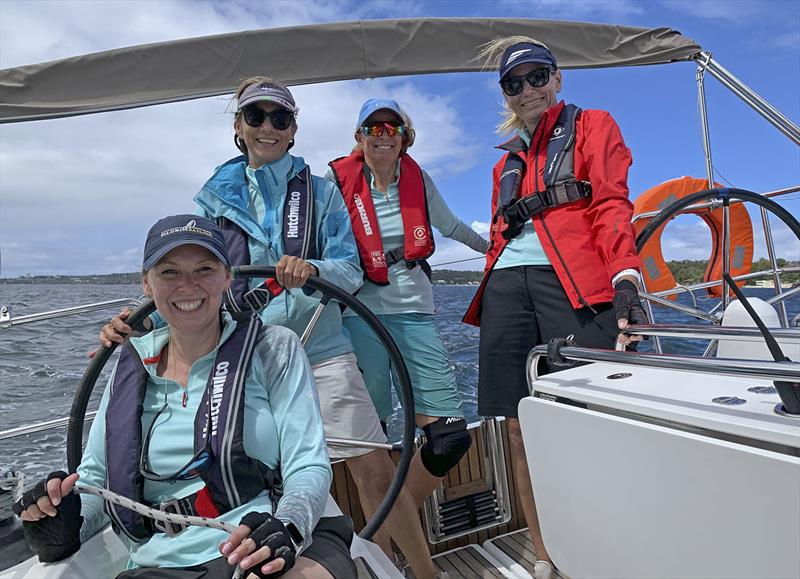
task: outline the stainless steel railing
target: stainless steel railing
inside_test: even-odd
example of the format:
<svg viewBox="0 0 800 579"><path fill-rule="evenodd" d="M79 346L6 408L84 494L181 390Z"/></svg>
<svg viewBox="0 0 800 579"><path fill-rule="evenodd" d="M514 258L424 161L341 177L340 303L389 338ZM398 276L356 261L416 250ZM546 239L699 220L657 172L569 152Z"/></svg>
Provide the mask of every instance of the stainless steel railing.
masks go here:
<svg viewBox="0 0 800 579"><path fill-rule="evenodd" d="M750 342L764 339L759 329L754 327L678 325L641 324L630 326L625 330L625 334L634 335L667 337L689 339L704 339L711 340L724 339L730 341ZM800 345L800 332L795 328L770 328L770 333L778 340L789 342ZM617 342L616 351L624 350L624 344Z"/></svg>
<svg viewBox="0 0 800 579"><path fill-rule="evenodd" d="M41 432L65 426L69 423L69 416L65 417L24 425L1 431L0 432L0 441L17 437L29 434ZM91 411L86 413L85 422L90 423L96 415L96 411Z"/></svg>
<svg viewBox="0 0 800 579"><path fill-rule="evenodd" d="M0 310L0 329L8 329L15 326L68 316L88 313L100 310L125 307L138 307L141 303L140 298L124 298L99 302L27 315L12 317L10 307L4 305Z"/></svg>
<svg viewBox="0 0 800 579"><path fill-rule="evenodd" d="M585 362L605 362L625 365L667 369L682 372L692 372L739 377L749 377L774 381L800 381L800 362L779 362L756 360L745 360L722 358L710 358L651 353L631 352L586 348L574 346L565 346L559 349L560 355L569 360ZM532 388L532 382L538 379L538 363L540 358L547 355L547 345L540 345L531 350L527 360L529 388Z"/></svg>

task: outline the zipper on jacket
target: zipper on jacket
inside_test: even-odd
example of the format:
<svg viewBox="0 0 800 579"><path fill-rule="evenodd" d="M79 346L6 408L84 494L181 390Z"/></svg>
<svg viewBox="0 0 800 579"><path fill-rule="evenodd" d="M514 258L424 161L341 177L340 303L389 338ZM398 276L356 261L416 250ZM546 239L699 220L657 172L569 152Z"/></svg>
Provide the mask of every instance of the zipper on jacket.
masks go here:
<svg viewBox="0 0 800 579"><path fill-rule="evenodd" d="M538 216L542 224L554 250L566 273L572 285L574 290L578 296L579 303L586 307L596 315L597 312L585 299L582 295L559 250L543 218L543 213L540 213ZM544 129L541 134L534 150L534 189L538 194L538 171L539 151L544 134ZM540 117L540 123L543 121Z"/></svg>
<svg viewBox="0 0 800 579"><path fill-rule="evenodd" d="M585 299L582 295L561 254L543 218L542 214L538 215L552 245L578 297L579 302L585 307L586 307L595 314L599 313L585 300Z"/></svg>

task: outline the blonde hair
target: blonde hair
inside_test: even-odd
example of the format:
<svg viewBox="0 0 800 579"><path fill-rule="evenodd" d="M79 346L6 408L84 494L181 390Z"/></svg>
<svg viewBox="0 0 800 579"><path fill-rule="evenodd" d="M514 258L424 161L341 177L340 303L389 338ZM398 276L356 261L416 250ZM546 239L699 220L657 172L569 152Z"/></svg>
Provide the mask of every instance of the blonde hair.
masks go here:
<svg viewBox="0 0 800 579"><path fill-rule="evenodd" d="M498 38L480 46L480 51L475 60L483 60L483 70L498 69L500 65L500 59L507 48L515 44L524 42L538 45L548 49L547 45L533 38L520 35ZM524 121L509 108L504 97L503 104L502 119L496 128L496 132L502 134L510 133L527 128Z"/></svg>
<svg viewBox="0 0 800 579"><path fill-rule="evenodd" d="M402 123L406 126L406 131L403 137L401 145L400 156L404 155L411 146L413 146L415 139L415 131L413 127L413 121L406 111L400 106L400 115ZM357 141L351 151L351 154L362 149L361 144Z"/></svg>
<svg viewBox="0 0 800 579"><path fill-rule="evenodd" d="M231 100L231 104L235 111L237 102L246 88L254 84L269 83L278 85L288 90L287 86L273 78L259 75L247 78L242 81L236 90ZM236 146L245 156L248 154L245 143L234 133L234 142ZM242 118L242 111L236 111L234 115L234 124ZM294 139L290 142L289 149L294 145ZM297 124L295 119L294 123Z"/></svg>

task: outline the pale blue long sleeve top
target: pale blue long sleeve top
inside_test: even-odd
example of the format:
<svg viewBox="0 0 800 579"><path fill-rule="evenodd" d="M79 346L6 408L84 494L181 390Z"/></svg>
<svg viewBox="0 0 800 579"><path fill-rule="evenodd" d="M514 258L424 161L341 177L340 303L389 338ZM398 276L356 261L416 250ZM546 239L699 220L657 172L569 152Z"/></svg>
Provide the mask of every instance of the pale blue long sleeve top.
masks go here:
<svg viewBox="0 0 800 579"><path fill-rule="evenodd" d="M310 545L312 531L324 510L332 478L316 391L310 366L296 335L285 327L267 326L261 332L245 382L244 449L247 454L274 469L279 469L283 480L283 494L274 515L285 523L293 523L305 539L304 547ZM217 353L216 349L192 364L187 384L187 406L182 406L183 389L180 384L155 375L155 364L145 365L149 375L142 416L142 437L166 398L168 407L154 425L149 454L151 468L158 473L177 472L194 454L194 420ZM224 531L190 526L173 539L159 532L143 543L128 543L131 549L129 567L148 566L181 567L199 564L221 556L217 547L229 536ZM82 483L104 488L106 476L105 415L110 390L107 385L78 471ZM188 496L203 487L203 481L199 478L188 481L160 482L144 480L144 499L151 504ZM83 494L82 513L85 519L81 534L82 541L93 535L108 521L101 498ZM169 339L169 326L165 326L130 341L142 359L159 354ZM246 504L221 515L218 519L238 526L241 518L250 511L273 512L270 496L265 492ZM226 314L220 344L228 340L237 323Z"/></svg>
<svg viewBox="0 0 800 579"><path fill-rule="evenodd" d="M233 221L247 233L251 265L274 266L284 254L282 221L288 183L290 179L303 170L306 165L302 158L287 154L276 161L263 165L257 169L249 169L245 157L239 157L221 165L194 198L202 215L212 218L223 216ZM317 268L321 278L350 293L354 292L363 284L363 274L346 206L337 186L328 180L312 175L312 183L315 206L318 259L307 260ZM349 339L343 334L340 309L333 304L325 309L306 347L306 353L313 364L353 351ZM318 296L306 295L300 288L281 292L261 314L265 323L286 326L301 335L319 302ZM264 279L251 279L250 287L258 285Z"/></svg>
<svg viewBox="0 0 800 579"><path fill-rule="evenodd" d="M502 251L495 264L494 269L500 269L531 265L550 265L550 261L544 251L543 247L535 230L532 220L528 220L524 225L519 234L510 240ZM517 133L530 147L530 136L526 128Z"/></svg>
<svg viewBox="0 0 800 579"><path fill-rule="evenodd" d="M358 293L358 298L376 314L423 313L434 314L433 287L421 267L408 268L402 260L388 268L389 286L381 286L367 282ZM442 236L453 239L480 253L485 253L488 247L488 241L479 235L452 213L429 175L422 170L431 225L437 229ZM388 186L385 193L376 187L373 175L368 174L372 196L384 251L389 251L404 245L404 231L400 210L398 185L400 169L398 162L395 181ZM335 180L330 169L325 178ZM346 310L344 316L356 315L350 311Z"/></svg>

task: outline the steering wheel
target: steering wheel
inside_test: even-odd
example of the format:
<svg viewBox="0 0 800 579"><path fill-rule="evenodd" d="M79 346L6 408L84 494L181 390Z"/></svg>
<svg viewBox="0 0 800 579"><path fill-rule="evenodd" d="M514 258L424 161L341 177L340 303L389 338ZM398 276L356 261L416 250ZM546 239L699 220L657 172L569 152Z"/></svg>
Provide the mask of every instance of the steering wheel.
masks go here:
<svg viewBox="0 0 800 579"><path fill-rule="evenodd" d="M415 412L412 384L400 350L389 333L376 316L357 298L336 286L316 276L311 276L304 286L322 293L320 303L326 306L332 299L349 308L364 320L376 334L384 345L395 367L400 385L403 411L403 434L400 445L394 445L401 453L394 477L384 498L374 515L358 535L368 541L382 525L392 508L406 479L414 452ZM75 472L81 460L83 452L82 436L88 402L97 380L118 344L113 342L110 347L100 347L86 370L76 391L71 408L67 432L67 455L69 472ZM251 266L232 267L233 278L267 278L275 276L275 267ZM126 318L126 323L132 327L138 327L156 309L153 300L148 300Z"/></svg>

